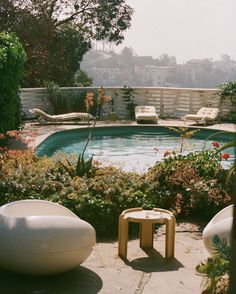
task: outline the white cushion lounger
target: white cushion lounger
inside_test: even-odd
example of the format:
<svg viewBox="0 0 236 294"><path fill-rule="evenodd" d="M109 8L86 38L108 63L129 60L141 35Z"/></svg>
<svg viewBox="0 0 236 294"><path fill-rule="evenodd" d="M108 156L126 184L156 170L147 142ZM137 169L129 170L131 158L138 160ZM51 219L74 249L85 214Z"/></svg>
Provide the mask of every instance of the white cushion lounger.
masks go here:
<svg viewBox="0 0 236 294"><path fill-rule="evenodd" d="M203 107L196 113L198 114L189 114L184 116L183 119L184 120L190 120L194 121L198 123L203 123L205 126L208 121L214 121L216 120L219 113L219 108L213 108Z"/></svg>
<svg viewBox="0 0 236 294"><path fill-rule="evenodd" d="M215 235L218 235L221 239L225 239L230 246L231 240L231 235L233 219L233 210L234 205L229 205L216 214L203 230L202 239L203 237L203 242L208 252L212 255L216 253L212 245L212 240Z"/></svg>
<svg viewBox="0 0 236 294"><path fill-rule="evenodd" d="M54 274L70 270L80 265L91 253L96 242L95 229L89 224L81 219L68 209L58 204L52 202L41 200L20 200L3 205L0 209L0 267L12 271L25 274L42 275Z"/></svg>
<svg viewBox="0 0 236 294"><path fill-rule="evenodd" d="M135 118L137 122L137 123L142 122L152 122L157 123L158 117L158 116L156 112L156 108L153 106L136 106L135 109Z"/></svg>
<svg viewBox="0 0 236 294"><path fill-rule="evenodd" d="M47 121L54 122L59 122L77 120L92 120L96 118L90 114L81 112L75 112L63 114L55 115L50 115L43 111L39 109L35 108L31 109L29 109L30 112L38 116L39 116L39 122L42 123Z"/></svg>

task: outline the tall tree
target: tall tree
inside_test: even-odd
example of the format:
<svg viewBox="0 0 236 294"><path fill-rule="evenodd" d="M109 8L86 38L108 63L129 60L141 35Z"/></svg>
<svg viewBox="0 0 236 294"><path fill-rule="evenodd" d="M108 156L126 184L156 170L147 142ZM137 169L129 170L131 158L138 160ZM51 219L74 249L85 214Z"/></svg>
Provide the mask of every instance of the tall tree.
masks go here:
<svg viewBox="0 0 236 294"><path fill-rule="evenodd" d="M101 40L105 39L109 41L118 44L124 39L123 32L130 27L131 18L133 11L131 7L126 4L126 0L22 0L1 0L0 11L0 31L15 32L18 36L24 47L27 54L26 69L26 73L24 81L24 86L42 86L44 82L50 80L58 83L61 85L71 85L75 73L78 69L83 55L89 49L92 40Z"/></svg>

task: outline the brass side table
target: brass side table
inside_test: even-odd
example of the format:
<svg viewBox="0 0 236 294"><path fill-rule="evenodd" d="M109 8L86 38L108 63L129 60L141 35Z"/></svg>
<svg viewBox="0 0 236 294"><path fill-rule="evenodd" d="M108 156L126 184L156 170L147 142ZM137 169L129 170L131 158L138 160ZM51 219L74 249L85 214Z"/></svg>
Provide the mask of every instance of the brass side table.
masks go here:
<svg viewBox="0 0 236 294"><path fill-rule="evenodd" d="M165 254L165 258L170 258L174 257L175 235L175 218L173 214L169 211L164 209L159 208L155 208L152 210L144 210L141 208L131 208L123 211L119 218L119 223L118 246L118 255L122 258L127 258L127 252L128 234L129 222L140 223L140 248L153 248L153 232L154 234L153 225L156 224L166 224Z"/></svg>

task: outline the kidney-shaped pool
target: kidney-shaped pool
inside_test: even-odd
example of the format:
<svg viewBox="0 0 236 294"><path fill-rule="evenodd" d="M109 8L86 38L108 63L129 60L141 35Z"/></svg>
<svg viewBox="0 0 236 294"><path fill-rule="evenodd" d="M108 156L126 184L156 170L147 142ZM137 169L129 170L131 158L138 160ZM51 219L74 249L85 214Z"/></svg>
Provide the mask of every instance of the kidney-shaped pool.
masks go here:
<svg viewBox="0 0 236 294"><path fill-rule="evenodd" d="M135 126L109 126L103 127L97 126L92 132L92 137L86 150L85 156L88 157L94 154L94 159L99 161L103 164L112 164L120 167L126 171L144 172L150 167L154 165L156 161L160 161L163 157L166 151L174 151L179 152L181 147L182 140L180 133L168 127L154 126ZM78 129L68 130L55 133L42 142L37 148L37 155L41 156L45 155L52 156L56 154L60 151L69 154L81 154L86 143L89 132L89 128L80 128ZM191 130L197 130L191 138L183 140L183 154L193 151L199 151L205 148L212 148L212 142L217 141L222 145L227 142L234 140L236 133L229 133L206 129L199 129L191 128ZM231 155L228 161L228 167L234 158L234 149L226 149Z"/></svg>

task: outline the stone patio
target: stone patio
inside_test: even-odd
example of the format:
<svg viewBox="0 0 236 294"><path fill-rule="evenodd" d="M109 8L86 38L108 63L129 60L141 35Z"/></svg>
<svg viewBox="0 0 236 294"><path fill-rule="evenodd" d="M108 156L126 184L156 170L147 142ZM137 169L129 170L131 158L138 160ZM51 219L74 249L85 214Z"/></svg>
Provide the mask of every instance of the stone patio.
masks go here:
<svg viewBox="0 0 236 294"><path fill-rule="evenodd" d="M8 272L0 271L0 281L1 293L8 294L91 294L99 293L104 294L172 294L187 294L191 293L196 294L201 293L200 289L202 281L202 277L196 274L195 269L196 265L205 260L208 256L201 239L201 233L203 225L199 226L197 223L178 222L176 229L175 258L168 260L164 259L165 233L164 226L159 229L154 239L154 248L143 251L139 246L139 241L137 237L129 241L128 248L128 259L124 260L120 259L117 254L118 246L117 240L100 240L96 245L93 253L81 266L69 272L53 276L37 277L26 276Z"/></svg>

